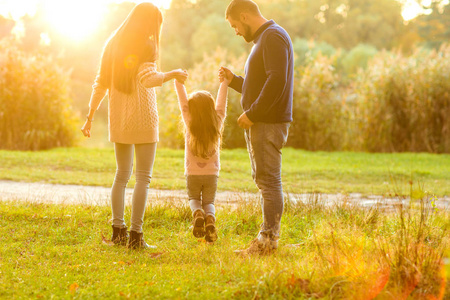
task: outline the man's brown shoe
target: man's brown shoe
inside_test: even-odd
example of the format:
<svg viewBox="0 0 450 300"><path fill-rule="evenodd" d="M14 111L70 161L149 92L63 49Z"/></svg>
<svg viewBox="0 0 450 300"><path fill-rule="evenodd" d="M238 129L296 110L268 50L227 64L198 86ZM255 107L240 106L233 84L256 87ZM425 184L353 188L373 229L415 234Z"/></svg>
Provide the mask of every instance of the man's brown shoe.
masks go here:
<svg viewBox="0 0 450 300"><path fill-rule="evenodd" d="M273 248L268 244L261 243L258 239L259 238L254 238L250 243L249 247L245 249L239 250L235 250L234 252L238 255L242 256L263 255L269 255L275 252L277 248Z"/></svg>

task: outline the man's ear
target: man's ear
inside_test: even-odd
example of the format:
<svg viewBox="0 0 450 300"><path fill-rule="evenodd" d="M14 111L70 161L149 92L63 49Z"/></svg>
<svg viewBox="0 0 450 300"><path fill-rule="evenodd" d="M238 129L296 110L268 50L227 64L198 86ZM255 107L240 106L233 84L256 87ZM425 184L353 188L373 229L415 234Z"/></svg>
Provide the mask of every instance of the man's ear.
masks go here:
<svg viewBox="0 0 450 300"><path fill-rule="evenodd" d="M245 12L241 12L240 15L240 19L239 19L241 23L243 23L247 24L248 20L248 13Z"/></svg>

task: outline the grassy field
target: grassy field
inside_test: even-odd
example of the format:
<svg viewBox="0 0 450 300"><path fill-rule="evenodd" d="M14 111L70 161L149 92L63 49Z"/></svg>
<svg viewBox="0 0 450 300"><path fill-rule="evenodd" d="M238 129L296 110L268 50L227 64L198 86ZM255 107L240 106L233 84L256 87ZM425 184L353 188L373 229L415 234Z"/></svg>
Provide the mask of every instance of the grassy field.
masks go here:
<svg viewBox="0 0 450 300"><path fill-rule="evenodd" d="M52 298L95 299L320 299L379 299L448 299L450 292L448 281L450 277L450 219L449 212L437 210L431 203L418 201L413 209L401 207L394 213L384 213L376 209L369 210L343 205L327 207L311 198L308 204L287 202L282 221L282 237L278 251L270 256L240 258L232 251L246 246L259 228L261 212L258 203L242 203L233 211L219 208L217 214L219 239L213 246L193 237L189 228L191 219L189 207L173 205L168 198L166 206L148 206L145 217L144 234L147 242L158 247L150 251L132 251L120 246L109 246L102 240L102 236L110 237L110 208L102 206L69 206L6 202L0 202L0 299L48 299ZM126 221L130 212L127 206Z"/></svg>
<svg viewBox="0 0 450 300"><path fill-rule="evenodd" d="M394 194L411 194L411 184L414 191L424 191L439 196L450 195L450 155L443 155L420 153L377 154L344 152L311 152L286 148L283 152L283 179L285 191L296 193L355 193L385 195ZM47 151L33 152L21 152L0 150L0 179L30 182L40 181L51 183L111 186L115 170L114 151L109 148L96 149L88 148L60 148ZM218 189L222 191L257 191L252 181L248 156L246 149L222 150L221 159L222 168ZM158 149L151 187L161 189L185 189L184 171L184 150ZM132 176L130 187L134 184Z"/></svg>

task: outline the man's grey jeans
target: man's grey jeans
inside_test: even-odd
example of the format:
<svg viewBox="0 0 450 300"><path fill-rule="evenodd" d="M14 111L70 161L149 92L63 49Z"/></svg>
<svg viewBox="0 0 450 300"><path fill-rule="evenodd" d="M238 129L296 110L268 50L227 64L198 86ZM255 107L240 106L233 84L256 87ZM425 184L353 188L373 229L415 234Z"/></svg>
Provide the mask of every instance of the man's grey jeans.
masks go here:
<svg viewBox="0 0 450 300"><path fill-rule="evenodd" d="M283 211L283 197L281 177L282 154L281 150L286 143L290 124L288 123L256 123L244 132L252 168L252 176L261 193L262 198L261 203L263 211L263 223L258 238L264 237L276 242L280 235L280 223Z"/></svg>

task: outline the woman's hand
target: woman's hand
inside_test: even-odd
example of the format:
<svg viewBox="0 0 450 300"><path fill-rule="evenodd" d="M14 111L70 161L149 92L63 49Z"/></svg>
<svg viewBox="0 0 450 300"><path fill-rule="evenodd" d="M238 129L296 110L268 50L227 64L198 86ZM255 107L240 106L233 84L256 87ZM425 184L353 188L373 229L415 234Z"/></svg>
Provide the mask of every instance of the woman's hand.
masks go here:
<svg viewBox="0 0 450 300"><path fill-rule="evenodd" d="M165 82L169 81L173 79L177 80L179 82L184 84L184 83L188 76L188 74L186 70L178 69L177 69L164 73L164 77L163 82Z"/></svg>
<svg viewBox="0 0 450 300"><path fill-rule="evenodd" d="M81 132L82 132L84 136L89 138L91 136L90 132L92 123L90 120L86 120L86 121L82 128L81 127Z"/></svg>
<svg viewBox="0 0 450 300"><path fill-rule="evenodd" d="M186 70L178 69L174 70L173 69L172 74L173 78L179 82L185 84L183 83L187 80L188 74Z"/></svg>

